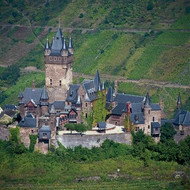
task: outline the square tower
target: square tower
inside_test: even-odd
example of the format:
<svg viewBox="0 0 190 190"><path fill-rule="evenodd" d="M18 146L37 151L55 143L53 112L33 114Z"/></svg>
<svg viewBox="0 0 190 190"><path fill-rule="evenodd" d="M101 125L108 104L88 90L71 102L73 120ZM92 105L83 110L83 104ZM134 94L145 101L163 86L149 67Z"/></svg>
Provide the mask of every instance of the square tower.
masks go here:
<svg viewBox="0 0 190 190"><path fill-rule="evenodd" d="M70 36L69 42L69 46L67 47L65 39L63 36L60 28L58 28L58 30L56 34L53 38L53 40L51 46L49 45L48 38L45 47L44 55L45 59L45 85L46 85L50 103L56 101L61 101L66 100L67 91L68 91L70 83L71 85L72 83L72 71L73 55L73 51L72 40Z"/></svg>

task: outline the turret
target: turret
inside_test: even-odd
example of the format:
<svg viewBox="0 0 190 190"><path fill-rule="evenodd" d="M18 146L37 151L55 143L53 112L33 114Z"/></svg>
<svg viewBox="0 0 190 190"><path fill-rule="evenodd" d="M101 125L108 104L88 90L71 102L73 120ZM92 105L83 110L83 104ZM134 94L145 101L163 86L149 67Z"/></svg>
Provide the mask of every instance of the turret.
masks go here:
<svg viewBox="0 0 190 190"><path fill-rule="evenodd" d="M44 55L46 56L50 55L51 52L49 44L48 37L47 39L44 50Z"/></svg>
<svg viewBox="0 0 190 190"><path fill-rule="evenodd" d="M42 109L41 108L42 112L42 115L46 115L44 114L48 113L48 105L49 105L48 101L49 99L48 94L46 88L46 87L45 85L42 91L42 93L40 99L40 105Z"/></svg>
<svg viewBox="0 0 190 190"><path fill-rule="evenodd" d="M147 107L145 108L150 107L151 103L151 102L150 98L149 93L147 93L144 104L144 107Z"/></svg>
<svg viewBox="0 0 190 190"><path fill-rule="evenodd" d="M94 80L94 85L96 93L97 91L101 91L101 83L99 73L97 69L96 74Z"/></svg>
<svg viewBox="0 0 190 190"><path fill-rule="evenodd" d="M66 56L67 58L68 54L68 50L66 44L65 38L64 37L63 43L63 47L61 53L62 56Z"/></svg>
<svg viewBox="0 0 190 190"><path fill-rule="evenodd" d="M69 41L69 45L68 49L70 54L73 55L74 51L73 53L73 49L72 38L70 36Z"/></svg>

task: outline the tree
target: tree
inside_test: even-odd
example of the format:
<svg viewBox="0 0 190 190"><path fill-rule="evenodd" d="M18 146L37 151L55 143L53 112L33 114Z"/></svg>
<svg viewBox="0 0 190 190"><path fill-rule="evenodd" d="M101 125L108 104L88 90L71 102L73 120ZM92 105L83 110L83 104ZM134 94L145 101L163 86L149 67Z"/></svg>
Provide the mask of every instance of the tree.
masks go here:
<svg viewBox="0 0 190 190"><path fill-rule="evenodd" d="M87 127L83 124L74 124L74 127L76 131L81 133L82 135L82 131L83 132L87 131Z"/></svg>
<svg viewBox="0 0 190 190"><path fill-rule="evenodd" d="M134 131L134 126L130 120L130 116L128 113L124 121L124 126L127 132L131 132Z"/></svg>
<svg viewBox="0 0 190 190"><path fill-rule="evenodd" d="M66 128L66 129L71 131L71 135L72 133L72 131L75 130L75 127L73 123L68 123L63 126Z"/></svg>
<svg viewBox="0 0 190 190"><path fill-rule="evenodd" d="M97 93L98 97L97 100L94 101L93 106L93 124L94 126L99 122L105 121L106 116L108 113L108 112L105 107L106 103L106 91L104 90L102 91L101 91Z"/></svg>
<svg viewBox="0 0 190 190"><path fill-rule="evenodd" d="M161 127L161 137L160 141L162 142L166 142L168 140L173 139L173 137L176 133L176 132L173 127L172 124L168 123L167 123L162 126Z"/></svg>

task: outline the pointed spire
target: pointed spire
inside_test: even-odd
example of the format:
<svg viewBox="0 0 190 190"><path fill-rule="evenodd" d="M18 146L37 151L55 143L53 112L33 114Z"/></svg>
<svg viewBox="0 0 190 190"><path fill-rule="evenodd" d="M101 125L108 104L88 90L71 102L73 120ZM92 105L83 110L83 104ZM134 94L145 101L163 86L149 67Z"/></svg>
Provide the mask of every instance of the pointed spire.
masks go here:
<svg viewBox="0 0 190 190"><path fill-rule="evenodd" d="M97 92L100 88L101 83L99 73L97 69L96 74L94 80L95 91Z"/></svg>
<svg viewBox="0 0 190 190"><path fill-rule="evenodd" d="M144 104L145 107L150 107L151 103L150 97L148 91L147 93Z"/></svg>
<svg viewBox="0 0 190 190"><path fill-rule="evenodd" d="M113 88L110 86L107 93L106 97L106 101L109 102L113 102Z"/></svg>
<svg viewBox="0 0 190 190"><path fill-rule="evenodd" d="M69 42L69 48L73 48L72 39L70 35Z"/></svg>
<svg viewBox="0 0 190 190"><path fill-rule="evenodd" d="M59 29L60 27L60 16L59 18Z"/></svg>
<svg viewBox="0 0 190 190"><path fill-rule="evenodd" d="M54 105L52 103L51 109L49 113L52 114L56 114L56 111Z"/></svg>
<svg viewBox="0 0 190 190"><path fill-rule="evenodd" d="M65 38L64 37L63 46L63 50L66 50L67 49L66 44Z"/></svg>
<svg viewBox="0 0 190 190"><path fill-rule="evenodd" d="M181 101L181 97L180 92L177 99L177 108L180 109L182 104Z"/></svg>
<svg viewBox="0 0 190 190"><path fill-rule="evenodd" d="M46 88L46 86L44 86L42 91L41 98L39 99L44 100L48 100L49 99L48 94Z"/></svg>
<svg viewBox="0 0 190 190"><path fill-rule="evenodd" d="M45 45L45 49L49 49L49 44L48 37Z"/></svg>
<svg viewBox="0 0 190 190"><path fill-rule="evenodd" d="M103 82L102 86L102 90L104 90L105 89L104 82Z"/></svg>
<svg viewBox="0 0 190 190"><path fill-rule="evenodd" d="M24 97L22 91L20 91L18 98L23 98Z"/></svg>

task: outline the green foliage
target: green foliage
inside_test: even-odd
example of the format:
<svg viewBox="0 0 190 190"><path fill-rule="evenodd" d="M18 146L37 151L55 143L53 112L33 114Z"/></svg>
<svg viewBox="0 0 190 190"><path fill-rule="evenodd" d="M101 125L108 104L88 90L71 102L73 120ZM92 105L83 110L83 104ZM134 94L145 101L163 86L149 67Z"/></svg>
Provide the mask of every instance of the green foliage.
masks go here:
<svg viewBox="0 0 190 190"><path fill-rule="evenodd" d="M9 85L15 84L20 76L20 69L16 64L12 64L14 65L9 66L1 73L0 80L2 80Z"/></svg>
<svg viewBox="0 0 190 190"><path fill-rule="evenodd" d="M87 127L83 124L68 123L63 126L66 128L66 129L71 131L72 134L72 131L76 131L81 133L82 135L82 131L83 132L87 131Z"/></svg>
<svg viewBox="0 0 190 190"><path fill-rule="evenodd" d="M148 11L153 9L154 5L152 0L149 0L148 2L147 9Z"/></svg>
<svg viewBox="0 0 190 190"><path fill-rule="evenodd" d="M98 95L98 99L93 102L93 126L94 126L99 122L105 121L106 117L106 116L108 113L108 112L105 107L106 103L106 94L105 90L101 91L100 91L96 94Z"/></svg>
<svg viewBox="0 0 190 190"><path fill-rule="evenodd" d="M166 142L172 139L173 139L173 138L176 133L176 132L173 127L172 124L168 123L164 124L166 125L161 126L161 139L160 137L161 142Z"/></svg>
<svg viewBox="0 0 190 190"><path fill-rule="evenodd" d="M29 152L33 152L36 144L36 141L38 137L39 136L30 134L29 136L30 140Z"/></svg>
<svg viewBox="0 0 190 190"><path fill-rule="evenodd" d="M18 127L14 128L9 128L10 134L10 142L8 146L6 148L7 152L13 155L15 154L19 154L26 153L27 151L26 147L21 143L20 132L20 128Z"/></svg>
<svg viewBox="0 0 190 190"><path fill-rule="evenodd" d="M131 132L134 131L134 126L130 120L130 116L131 115L127 114L125 119L124 122L124 126L127 132Z"/></svg>

